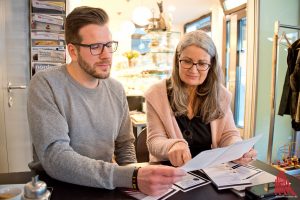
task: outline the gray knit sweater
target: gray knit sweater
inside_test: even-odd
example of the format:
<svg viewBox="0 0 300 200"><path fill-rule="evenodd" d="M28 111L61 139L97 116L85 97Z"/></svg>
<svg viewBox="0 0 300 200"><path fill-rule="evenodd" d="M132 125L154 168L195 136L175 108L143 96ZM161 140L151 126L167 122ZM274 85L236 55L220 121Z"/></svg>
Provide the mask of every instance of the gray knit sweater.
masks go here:
<svg viewBox="0 0 300 200"><path fill-rule="evenodd" d="M134 167L118 166L123 164L136 162L134 146L134 141L128 107L124 90L120 83L110 78L106 79L101 79L97 88L93 89L85 88L72 78L66 70L66 66L40 72L34 75L30 83L28 101L28 117L30 130L34 147L34 161L28 165L34 170L42 168L52 177L59 180L71 183L100 188L113 189L116 187L132 187L132 175ZM112 162L113 154L118 164Z"/></svg>

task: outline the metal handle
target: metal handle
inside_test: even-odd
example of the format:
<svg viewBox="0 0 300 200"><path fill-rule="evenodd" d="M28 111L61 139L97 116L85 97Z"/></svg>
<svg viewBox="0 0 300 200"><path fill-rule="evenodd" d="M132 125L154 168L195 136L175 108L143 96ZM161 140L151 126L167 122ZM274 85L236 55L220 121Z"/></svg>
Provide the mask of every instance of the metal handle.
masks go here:
<svg viewBox="0 0 300 200"><path fill-rule="evenodd" d="M7 89L10 94L11 90L16 89L25 89L28 87L25 85L12 85L11 82L8 82L8 84Z"/></svg>

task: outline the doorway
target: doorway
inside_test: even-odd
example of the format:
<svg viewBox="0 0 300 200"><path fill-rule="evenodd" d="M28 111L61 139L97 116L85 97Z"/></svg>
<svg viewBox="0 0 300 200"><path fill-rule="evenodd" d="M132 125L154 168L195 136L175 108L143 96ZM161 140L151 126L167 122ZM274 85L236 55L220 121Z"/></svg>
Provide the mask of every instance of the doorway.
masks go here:
<svg viewBox="0 0 300 200"><path fill-rule="evenodd" d="M0 0L0 42L1 46L0 51L0 82L1 86L0 91L0 160L0 173L11 172L26 171L30 170L27 165L32 159L32 148L27 119L27 105L26 107L27 92L26 88L29 82L30 77L29 70L29 57L30 53L29 46L29 29L30 25L29 20L29 4L28 0ZM12 90L7 90L10 86Z"/></svg>

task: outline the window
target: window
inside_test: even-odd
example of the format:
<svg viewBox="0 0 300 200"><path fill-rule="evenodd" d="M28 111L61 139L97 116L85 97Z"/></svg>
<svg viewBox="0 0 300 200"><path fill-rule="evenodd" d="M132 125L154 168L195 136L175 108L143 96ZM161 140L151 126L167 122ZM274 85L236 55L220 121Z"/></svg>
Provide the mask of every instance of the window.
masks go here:
<svg viewBox="0 0 300 200"><path fill-rule="evenodd" d="M235 104L235 121L237 126L240 127L244 127L244 118L245 106L246 74L246 19L245 17L239 20L238 21L238 29L237 54L236 79L236 83Z"/></svg>
<svg viewBox="0 0 300 200"><path fill-rule="evenodd" d="M245 118L245 110L247 105L245 105L246 89L246 80L247 76L246 71L246 63L247 61L246 56L247 52L246 45L247 41L246 34L246 25L247 21L246 16L246 10L240 10L240 11L233 13L227 17L226 26L225 25L226 31L224 31L226 37L223 38L226 40L224 45L225 69L225 84L232 94L231 108L233 112L234 116L235 123L242 135L244 134Z"/></svg>
<svg viewBox="0 0 300 200"><path fill-rule="evenodd" d="M184 26L184 31L185 33L190 32L196 30L202 30L206 32L211 36L211 13L209 13L191 22L186 23Z"/></svg>
<svg viewBox="0 0 300 200"><path fill-rule="evenodd" d="M246 8L247 0L220 0L223 10L225 14L225 15L229 15L230 14Z"/></svg>

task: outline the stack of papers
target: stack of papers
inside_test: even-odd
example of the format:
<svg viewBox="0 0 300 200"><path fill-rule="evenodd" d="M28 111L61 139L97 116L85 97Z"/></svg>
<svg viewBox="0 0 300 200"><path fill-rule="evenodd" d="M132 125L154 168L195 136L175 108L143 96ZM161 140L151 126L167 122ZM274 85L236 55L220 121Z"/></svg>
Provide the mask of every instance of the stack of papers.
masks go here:
<svg viewBox="0 0 300 200"><path fill-rule="evenodd" d="M179 191L186 192L199 187L206 185L210 183L210 181L194 173L189 172L182 180L177 182L165 193L161 195L157 196L148 196L138 191L137 191L130 189L124 189L123 192L130 196L140 200L163 200L168 198L173 195Z"/></svg>
<svg viewBox="0 0 300 200"><path fill-rule="evenodd" d="M47 14L36 14L36 13L32 15L32 21L37 22L43 23L54 24L61 26L63 26L64 19L62 18L64 17L59 16L55 16Z"/></svg>
<svg viewBox="0 0 300 200"><path fill-rule="evenodd" d="M64 2L54 1L46 1L32 0L32 7L38 9L47 9L57 11L64 12L65 10L65 4Z"/></svg>
<svg viewBox="0 0 300 200"><path fill-rule="evenodd" d="M263 171L250 165L245 166L231 162L230 163L226 163L222 164L216 166L203 169L203 172L210 178L213 183L219 190L231 188L238 186L247 186L251 185L251 178L253 178L258 175Z"/></svg>
<svg viewBox="0 0 300 200"><path fill-rule="evenodd" d="M246 186L236 186L231 189L234 193L242 197L246 196L245 195L245 188L248 187L256 185L268 183L275 182L276 176L273 175L267 172L263 171L256 176L249 178L251 184Z"/></svg>

